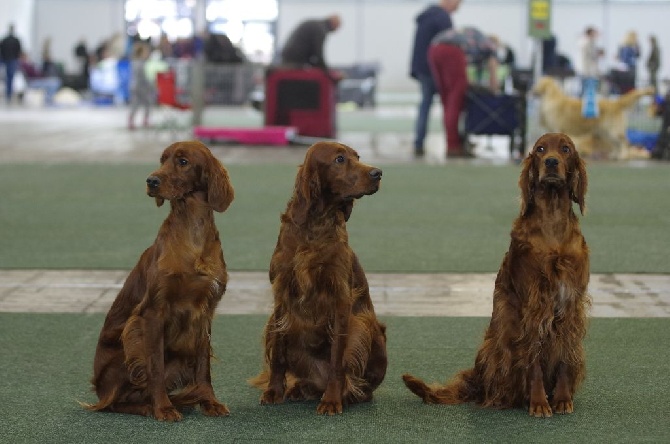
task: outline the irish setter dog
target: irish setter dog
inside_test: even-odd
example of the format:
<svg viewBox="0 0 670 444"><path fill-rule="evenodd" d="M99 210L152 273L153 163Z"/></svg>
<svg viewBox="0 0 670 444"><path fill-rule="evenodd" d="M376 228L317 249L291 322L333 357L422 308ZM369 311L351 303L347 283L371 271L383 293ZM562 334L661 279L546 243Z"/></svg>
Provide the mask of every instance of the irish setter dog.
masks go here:
<svg viewBox="0 0 670 444"><path fill-rule="evenodd" d="M495 282L492 316L473 368L460 372L444 385L428 385L407 373L403 377L406 386L427 403L450 404L473 402L485 407L506 408L528 407L530 415L540 417L573 412L573 395L585 376L585 360L582 342L587 328L587 312L591 302L586 290L589 279L589 251L572 208L573 201L579 205L580 213L584 214L587 179L585 166L569 137L560 133L548 133L539 138L523 162L519 185L521 189L521 211L513 225L509 249L504 258Z"/></svg>
<svg viewBox="0 0 670 444"><path fill-rule="evenodd" d="M249 382L262 389L261 404L276 404L288 400L319 400L317 414L333 415L341 413L344 405L371 400L373 392L385 377L387 362L385 327L376 317L364 271L348 243L346 223L351 214L354 200L379 190L382 170L360 163L358 154L350 147L335 142L319 142L309 148L297 174L294 192L281 219L279 236L271 261L269 275L274 296L274 309L264 330L266 370Z"/></svg>
<svg viewBox="0 0 670 444"><path fill-rule="evenodd" d="M205 416L229 415L228 408L217 400L211 384L210 359L212 352L210 342L211 325L216 306L227 288L227 273L213 211L224 212L233 200L234 192L225 169L202 142L176 142L164 150L160 161L161 167L147 178L147 193L160 207L167 199L171 206L170 213L162 225L155 241L141 256L109 310L99 337L94 362L93 387L99 399L95 405L86 405L90 410L106 411L151 416L160 421L177 421L183 417L178 409L198 405Z"/></svg>

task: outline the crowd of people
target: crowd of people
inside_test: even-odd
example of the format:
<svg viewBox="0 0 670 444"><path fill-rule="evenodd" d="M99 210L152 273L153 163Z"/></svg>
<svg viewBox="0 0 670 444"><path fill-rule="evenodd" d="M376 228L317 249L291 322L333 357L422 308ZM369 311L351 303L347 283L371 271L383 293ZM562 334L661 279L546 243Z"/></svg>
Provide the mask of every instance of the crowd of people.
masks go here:
<svg viewBox="0 0 670 444"><path fill-rule="evenodd" d="M410 76L419 83L420 98L415 125L414 152L416 157L424 156L424 147L432 103L435 95L439 95L443 113L443 124L446 135L446 157L472 157L467 141L459 133L459 117L463 110L467 88L473 83L479 83L481 75L474 79L468 77L468 67L474 67L480 74L484 68L489 71L487 87L494 93L501 92L497 72L499 64L507 64L514 69L514 55L510 48L493 35L487 35L480 30L472 27L455 27L453 16L461 5L462 0L440 0L439 3L429 5L418 14L410 60ZM637 77L638 65L642 56L636 32L629 31L618 46L613 68L606 72L602 69L606 52L598 43L599 31L590 25L585 30L579 45L581 68L577 73L569 59L557 51L557 41L554 35L542 41L542 74L563 77L579 75L583 83L582 92L587 91L592 84L597 89L602 78L607 78L611 93L623 94L640 83ZM649 35L650 51L645 63L648 74L649 84L658 91L658 73L661 63L658 41L654 35Z"/></svg>
<svg viewBox="0 0 670 444"><path fill-rule="evenodd" d="M155 53L159 59L192 59L202 54L208 63L239 63L247 61L244 54L225 34L208 33L204 36L197 35L187 38L180 38L171 42L164 33L155 45L149 40L143 41L137 37L130 38L120 31L101 41L95 47L89 47L85 38L80 39L73 45L73 55L78 62L77 71L70 73L64 73L63 64L53 58L51 37L45 38L37 59L33 59L24 49L12 23L7 32L0 42L0 62L3 68L5 90L4 95L6 102L22 101L27 90L35 90L44 92L44 103L48 105L53 104L55 93L64 86L79 92L97 91L113 94L113 89L118 87L117 65L121 62L129 66L128 71L132 74L133 68L129 65L141 63L133 56L133 49L138 42L148 48L150 54ZM127 94L122 98L129 105L132 101L130 95L130 83L138 83L136 79L128 79Z"/></svg>
<svg viewBox="0 0 670 444"><path fill-rule="evenodd" d="M463 108L466 91L473 79L468 78L468 68L475 66L478 73L488 72L488 87L495 93L500 92L498 65L505 64L514 69L515 58L513 50L495 36L473 27L455 27L453 18L463 0L441 0L435 4L430 4L417 15L410 61L410 76L418 82L420 97L415 125L414 150L416 157L423 156L429 118L434 97L439 95L443 110L447 157L467 157L472 155L458 133L458 119ZM118 33L102 41L91 51L83 38L74 45L73 52L81 65L76 75L65 76L52 55L50 37L43 42L39 63L34 62L23 50L14 28L11 24L7 33L0 43L0 55L5 71L5 98L9 102L26 86L43 90L47 104L53 103L54 93L64 85L78 90L95 89L104 77L92 78L92 71L103 69L108 61L115 67L118 60L126 60L132 75L128 85L128 96L123 99L131 105L130 128L134 128L133 118L138 106L148 106L144 90L155 95L150 82L140 78L140 72L152 53L160 59L204 57L208 63L242 63L246 61L244 53L224 34L209 33L171 41L164 33L155 44ZM614 93L625 93L640 83L638 77L642 56L636 31L626 33L617 49L612 69L603 69L606 54L599 42L599 31L592 25L584 30L579 49L579 75L584 83L597 82L606 77ZM335 83L342 77L327 64L324 49L326 37L341 27L341 18L337 13L326 17L305 20L299 23L286 39L279 53L279 63L288 66L312 66L325 70ZM543 42L543 73L553 73L552 69L560 65L563 73L574 73L574 68L566 57L559 58L556 40L553 36ZM650 85L658 90L658 74L661 64L659 44L655 35L649 35L649 52L644 63ZM141 43L141 56L134 50Z"/></svg>
<svg viewBox="0 0 670 444"><path fill-rule="evenodd" d="M468 148L468 143L459 132L459 119L464 106L466 93L470 84L482 80L482 70L487 72L487 86L493 94L500 92L498 68L502 63L514 68L515 59L513 51L494 35L487 35L480 30L471 26L455 28L452 16L460 7L462 0L441 0L439 4L430 5L416 17L416 27L410 65L410 76L419 82L421 96L415 128L414 150L415 156L422 157L425 151L424 147L431 107L435 94L439 95L442 106L443 123L446 141L446 156L451 158L472 157L472 153ZM472 80L468 75L468 67L473 67L478 74Z"/></svg>

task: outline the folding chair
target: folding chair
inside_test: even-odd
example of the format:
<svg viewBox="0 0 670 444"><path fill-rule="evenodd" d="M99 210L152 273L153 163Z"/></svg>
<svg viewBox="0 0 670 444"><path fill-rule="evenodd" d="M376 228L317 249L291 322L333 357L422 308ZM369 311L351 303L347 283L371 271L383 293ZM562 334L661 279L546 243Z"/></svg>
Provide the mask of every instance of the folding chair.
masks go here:
<svg viewBox="0 0 670 444"><path fill-rule="evenodd" d="M179 117L186 112L191 110L191 105L180 100L180 95L183 91L179 91L176 85L176 79L174 71L171 70L163 72L156 73L157 103L162 111L163 117L162 121L158 128L160 129L165 128L170 130L174 136L180 128L179 123Z"/></svg>
<svg viewBox="0 0 670 444"><path fill-rule="evenodd" d="M466 111L464 129L464 141L471 135L504 135L510 137L510 155L515 150L515 136L522 128L520 121L524 114L520 112L525 103L519 97L511 95L496 95L484 88L471 86L466 93ZM521 152L524 147L520 147Z"/></svg>

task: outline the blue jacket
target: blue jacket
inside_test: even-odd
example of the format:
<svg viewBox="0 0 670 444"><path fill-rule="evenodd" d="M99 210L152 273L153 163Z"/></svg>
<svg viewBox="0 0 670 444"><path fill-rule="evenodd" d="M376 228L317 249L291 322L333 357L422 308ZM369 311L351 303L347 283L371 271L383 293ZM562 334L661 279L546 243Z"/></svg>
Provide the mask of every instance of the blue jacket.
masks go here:
<svg viewBox="0 0 670 444"><path fill-rule="evenodd" d="M446 10L437 5L431 5L417 16L416 21L417 25L411 59L410 76L414 78L421 74L429 76L431 72L428 63L427 53L432 39L440 32L453 27L450 15Z"/></svg>
<svg viewBox="0 0 670 444"><path fill-rule="evenodd" d="M640 54L638 48L634 46L621 46L619 49L618 56L621 62L622 62L627 66L629 71L635 71L638 58Z"/></svg>

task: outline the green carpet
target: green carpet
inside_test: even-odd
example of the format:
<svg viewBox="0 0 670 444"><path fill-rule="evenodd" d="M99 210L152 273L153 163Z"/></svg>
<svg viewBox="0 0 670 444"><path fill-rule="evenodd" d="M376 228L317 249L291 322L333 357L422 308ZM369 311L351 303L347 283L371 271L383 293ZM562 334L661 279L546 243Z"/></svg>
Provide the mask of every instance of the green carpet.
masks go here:
<svg viewBox="0 0 670 444"><path fill-rule="evenodd" d="M380 192L357 203L349 223L350 241L368 272L496 272L508 245L511 224L518 211L518 165L383 165L384 176ZM0 228L0 268L75 268L130 269L142 251L152 243L160 224L167 214L167 207L157 208L144 192L144 179L157 165L0 165ZM609 164L589 165L590 188L587 197L588 213L582 220L582 227L592 252L592 272L627 272L670 273L667 251L670 247L670 212L667 205L670 188L668 165L658 164L643 168ZM231 270L266 270L276 241L280 215L292 191L296 165L229 165L229 169L236 192L236 199L226 213L217 216L227 262Z"/></svg>
<svg viewBox="0 0 670 444"><path fill-rule="evenodd" d="M87 412L76 401L94 402L96 398L89 390L93 353L104 315L36 314L0 314L0 395L1 441L9 443L35 442L72 443L113 443L158 442L162 443L266 441L275 442L647 442L668 442L670 438L670 348L666 346L670 338L670 322L666 319L593 319L586 341L588 376L575 398L575 414L542 419L530 418L524 410L483 410L472 405L450 406L426 406L405 388L400 378L401 373L410 372L429 381L442 381L456 371L471 365L488 320L484 318L387 318L389 367L386 380L375 393L374 402L347 408L343 415L335 417L316 416L316 402L290 403L276 406L259 406L259 390L247 385L245 381L259 370L261 365L260 335L265 318L261 316L218 316L213 327L213 348L218 358L213 364L213 385L218 396L233 412L229 418L207 418L196 411L188 412L181 423L167 424L137 416Z"/></svg>

